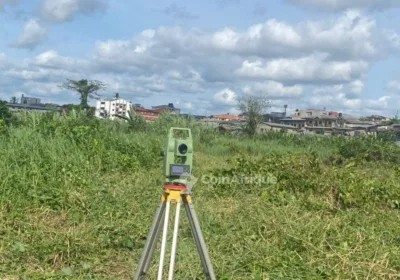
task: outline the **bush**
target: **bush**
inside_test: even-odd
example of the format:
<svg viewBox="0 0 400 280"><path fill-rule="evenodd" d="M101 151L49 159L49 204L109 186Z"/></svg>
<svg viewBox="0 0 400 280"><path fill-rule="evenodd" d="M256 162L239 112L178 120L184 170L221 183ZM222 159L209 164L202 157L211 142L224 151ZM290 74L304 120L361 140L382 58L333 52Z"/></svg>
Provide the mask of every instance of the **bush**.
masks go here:
<svg viewBox="0 0 400 280"><path fill-rule="evenodd" d="M257 196L262 196L270 202L281 203L287 203L294 198L307 201L311 197L320 196L322 201L330 201L330 205L336 207L359 207L374 204L391 208L400 208L400 183L397 176L379 176L368 169L364 172L359 172L354 161L341 158L337 158L331 161L323 161L314 153L307 155L275 155L265 158L255 159L246 155L229 160L231 168L225 169L218 169L211 173L213 178L221 178L216 183L212 184L213 192L219 196L240 196L244 193L250 193ZM251 182L249 178L259 178Z"/></svg>
<svg viewBox="0 0 400 280"><path fill-rule="evenodd" d="M357 138L346 141L339 146L339 154L345 158L349 159L351 158L373 162L376 161L388 161L388 162L400 164L400 147L396 146L393 142L383 141L377 139L372 137L366 137L364 138Z"/></svg>
<svg viewBox="0 0 400 280"><path fill-rule="evenodd" d="M44 114L18 113L19 124L7 126L1 119L0 128L8 133L0 138L0 163L1 191L0 221L2 271L5 277L23 277L31 279L59 279L68 275L76 279L129 279L132 274L131 268L139 259L163 186L162 159L158 154L163 148L166 134L171 126L191 127L195 143L194 172L198 179L203 173L218 177L237 177L236 181L197 182L193 194L194 202L215 268L217 279L321 279L358 278L385 279L396 278L400 267L400 257L398 245L400 197L400 166L396 160L400 152L390 142L375 138L348 139L341 137L321 137L278 133L269 133L252 138L219 134L214 130L203 129L195 123L175 116L162 118L155 123L150 123L145 131L131 130L126 122L95 119L82 112L72 110L64 115L49 113ZM176 268L176 279L201 279L203 275L187 222L183 221L182 225L179 264ZM266 184L245 181L251 176L267 178Z"/></svg>

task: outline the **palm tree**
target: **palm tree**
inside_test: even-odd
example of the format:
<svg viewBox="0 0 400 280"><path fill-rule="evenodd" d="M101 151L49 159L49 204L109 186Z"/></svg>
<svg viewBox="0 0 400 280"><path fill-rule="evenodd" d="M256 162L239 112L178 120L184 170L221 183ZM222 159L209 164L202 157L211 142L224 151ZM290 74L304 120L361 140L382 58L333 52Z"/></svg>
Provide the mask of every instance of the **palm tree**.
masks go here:
<svg viewBox="0 0 400 280"><path fill-rule="evenodd" d="M83 108L87 108L89 107L88 102L88 98L93 98L98 100L99 96L96 92L107 88L105 84L101 82L96 80L90 81L83 79L78 81L67 79L69 81L59 86L62 89L73 90L77 92L80 96L81 103L80 103Z"/></svg>
<svg viewBox="0 0 400 280"><path fill-rule="evenodd" d="M124 120L128 123L129 129L136 130L144 130L146 126L146 122L145 119L141 116L136 114L136 113L133 109L128 111L128 116L118 115L117 114L114 116Z"/></svg>

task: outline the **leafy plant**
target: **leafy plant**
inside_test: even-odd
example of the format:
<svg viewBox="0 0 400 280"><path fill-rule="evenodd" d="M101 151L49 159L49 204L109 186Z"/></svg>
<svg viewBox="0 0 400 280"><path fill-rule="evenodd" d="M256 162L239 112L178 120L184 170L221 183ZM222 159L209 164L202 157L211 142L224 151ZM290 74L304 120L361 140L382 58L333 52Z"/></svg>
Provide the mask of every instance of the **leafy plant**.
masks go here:
<svg viewBox="0 0 400 280"><path fill-rule="evenodd" d="M114 115L118 118L125 120L128 124L129 129L135 131L140 130L138 131L142 131L146 129L147 125L145 119L141 116L136 114L134 110L129 110L128 113L128 118L127 116L119 115Z"/></svg>

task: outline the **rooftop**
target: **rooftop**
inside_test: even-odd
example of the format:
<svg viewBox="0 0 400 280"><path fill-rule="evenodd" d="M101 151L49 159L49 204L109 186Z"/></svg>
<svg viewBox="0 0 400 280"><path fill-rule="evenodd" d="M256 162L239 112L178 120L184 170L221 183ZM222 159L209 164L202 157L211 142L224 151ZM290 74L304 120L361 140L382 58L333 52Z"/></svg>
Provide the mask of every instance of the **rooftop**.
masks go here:
<svg viewBox="0 0 400 280"><path fill-rule="evenodd" d="M288 117L290 118L286 118L279 120L282 121L305 121L305 119L301 118L292 118Z"/></svg>
<svg viewBox="0 0 400 280"><path fill-rule="evenodd" d="M19 104L7 103L7 107L8 106L12 108L28 109L39 110L47 110L49 111L60 110L59 108L60 106L55 107L57 108L51 107L49 107L44 104L33 104L35 105L27 104Z"/></svg>
<svg viewBox="0 0 400 280"><path fill-rule="evenodd" d="M264 122L264 124L265 124L272 127L277 127L282 128L293 129L297 130L296 126L295 128L294 126L281 124L268 122Z"/></svg>
<svg viewBox="0 0 400 280"><path fill-rule="evenodd" d="M149 109L148 109L141 107L136 107L132 109L137 112L145 112L154 113L158 114L159 112Z"/></svg>
<svg viewBox="0 0 400 280"><path fill-rule="evenodd" d="M212 116L213 118L226 119L234 120L238 120L242 119L238 116L227 114L223 114L219 115L214 115Z"/></svg>
<svg viewBox="0 0 400 280"><path fill-rule="evenodd" d="M152 106L152 108L157 109L174 109L178 110L179 109L175 107L173 103L169 103L168 105L162 105Z"/></svg>
<svg viewBox="0 0 400 280"><path fill-rule="evenodd" d="M374 122L366 121L353 120L350 120L346 121L346 123L351 124L366 125L375 125L375 123Z"/></svg>
<svg viewBox="0 0 400 280"><path fill-rule="evenodd" d="M327 130L336 130L347 131L351 131L355 129L353 128L349 128L333 127L328 127L312 126L306 126L308 127L304 127L304 129L309 130L320 130L318 129Z"/></svg>
<svg viewBox="0 0 400 280"><path fill-rule="evenodd" d="M337 117L332 115L318 115L320 116L310 117L304 117L304 119L337 119Z"/></svg>

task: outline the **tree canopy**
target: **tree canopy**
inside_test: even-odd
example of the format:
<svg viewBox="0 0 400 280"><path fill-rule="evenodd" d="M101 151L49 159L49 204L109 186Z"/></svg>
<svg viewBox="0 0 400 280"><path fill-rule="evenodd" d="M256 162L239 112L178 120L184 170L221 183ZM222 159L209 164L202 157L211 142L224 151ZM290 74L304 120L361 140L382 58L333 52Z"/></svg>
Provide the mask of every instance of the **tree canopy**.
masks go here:
<svg viewBox="0 0 400 280"><path fill-rule="evenodd" d="M100 81L94 80L89 80L83 79L78 81L67 79L67 82L66 82L59 87L63 89L76 91L80 96L81 103L80 103L83 108L87 108L89 107L88 102L88 98L99 98L99 96L97 92L106 89L106 84Z"/></svg>
<svg viewBox="0 0 400 280"><path fill-rule="evenodd" d="M259 124L263 122L263 115L268 107L270 107L270 101L266 97L261 95L257 96L253 95L246 95L238 98L238 104L237 108L241 113L246 115L246 124L244 128L245 132L250 136L254 136L257 132L257 127L258 129Z"/></svg>

